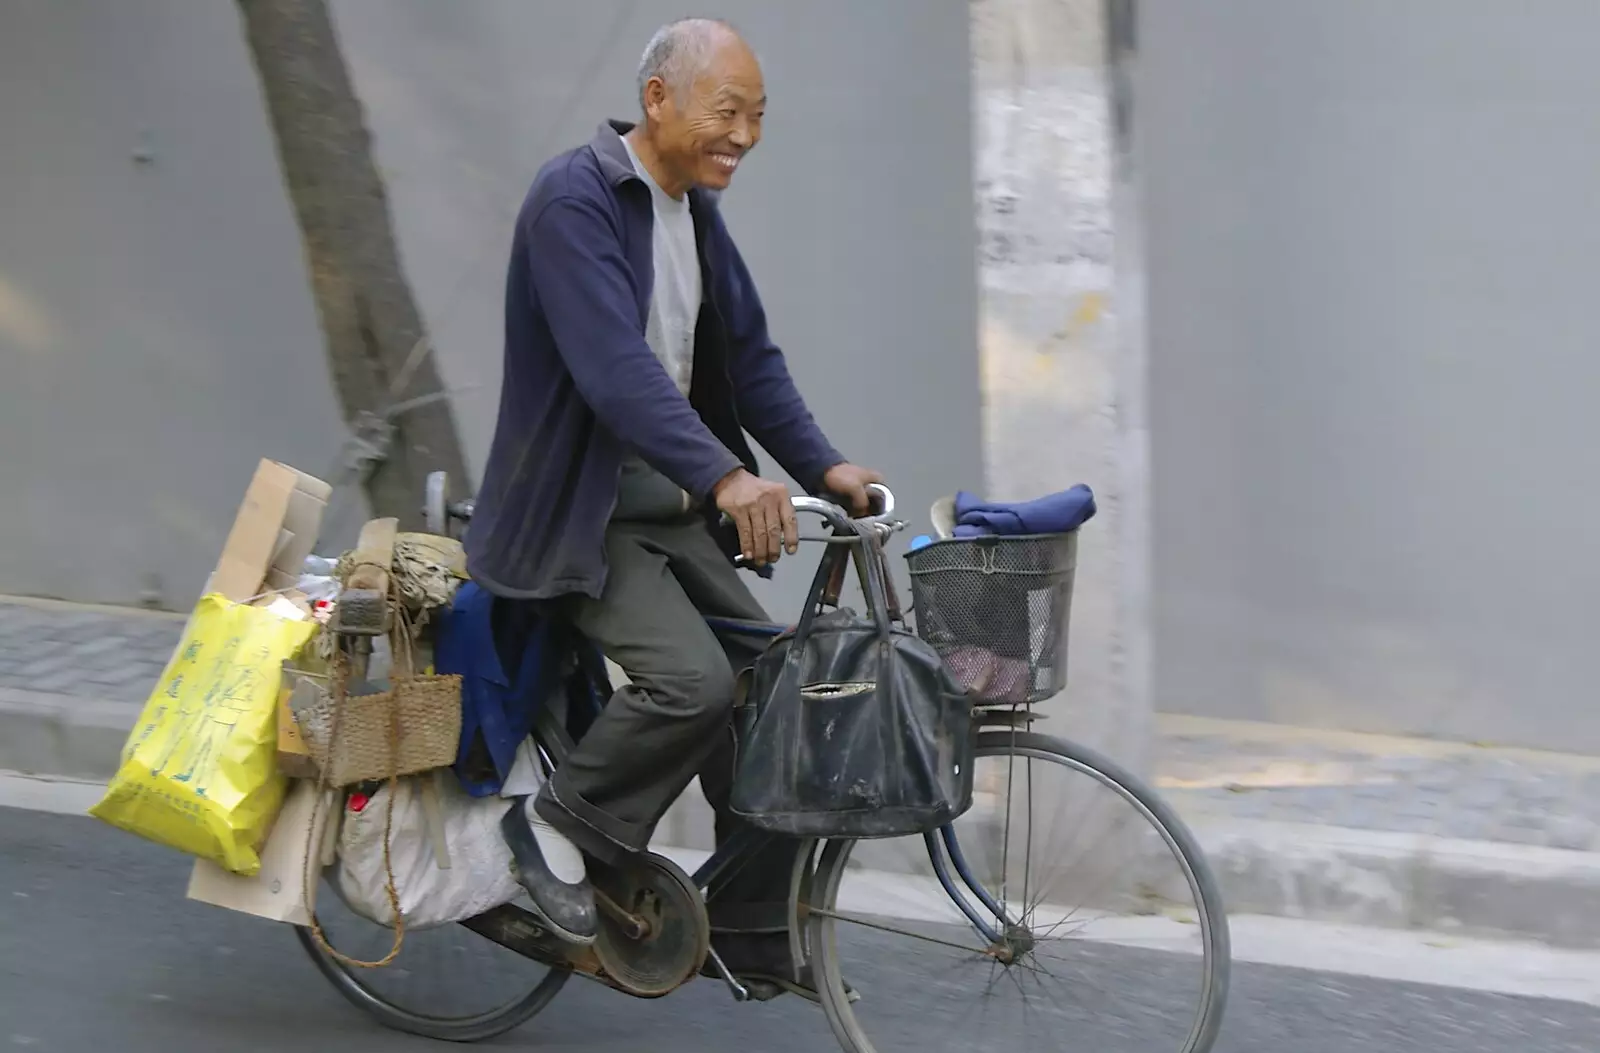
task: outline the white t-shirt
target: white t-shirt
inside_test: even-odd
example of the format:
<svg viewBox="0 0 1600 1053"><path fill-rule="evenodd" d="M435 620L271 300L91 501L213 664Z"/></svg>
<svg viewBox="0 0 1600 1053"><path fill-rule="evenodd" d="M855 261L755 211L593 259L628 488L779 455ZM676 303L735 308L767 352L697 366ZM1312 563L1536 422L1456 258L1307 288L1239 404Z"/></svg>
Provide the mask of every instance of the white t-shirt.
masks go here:
<svg viewBox="0 0 1600 1053"><path fill-rule="evenodd" d="M681 199L673 199L656 183L625 136L623 140L637 173L651 190L654 215L652 238L654 280L645 339L683 395L688 395L692 378L695 327L702 304L702 281L695 232L687 194Z"/></svg>
<svg viewBox="0 0 1600 1053"><path fill-rule="evenodd" d="M704 299L697 242L687 194L681 199L673 199L656 183L625 136L623 140L635 170L650 190L653 206L652 245L654 279L644 339L682 394L687 396L691 390L696 322ZM635 454L624 460L615 518L639 520L675 517L690 510L690 496Z"/></svg>

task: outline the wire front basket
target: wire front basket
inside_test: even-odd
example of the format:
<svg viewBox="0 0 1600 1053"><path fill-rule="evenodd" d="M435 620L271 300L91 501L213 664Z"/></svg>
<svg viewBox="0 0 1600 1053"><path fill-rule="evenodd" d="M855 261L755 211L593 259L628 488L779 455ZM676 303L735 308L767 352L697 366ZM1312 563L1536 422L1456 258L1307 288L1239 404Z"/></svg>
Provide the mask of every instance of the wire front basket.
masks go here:
<svg viewBox="0 0 1600 1053"><path fill-rule="evenodd" d="M963 538L935 541L907 554L917 633L935 648L957 678L979 702L1020 704L1042 701L1065 689L1068 627L1075 572L1077 533Z"/></svg>

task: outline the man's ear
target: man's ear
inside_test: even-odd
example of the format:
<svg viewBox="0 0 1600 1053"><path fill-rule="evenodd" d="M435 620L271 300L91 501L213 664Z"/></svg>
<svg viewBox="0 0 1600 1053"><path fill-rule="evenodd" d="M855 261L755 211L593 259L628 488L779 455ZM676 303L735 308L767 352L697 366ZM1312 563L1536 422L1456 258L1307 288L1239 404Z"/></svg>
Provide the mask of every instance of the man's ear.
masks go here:
<svg viewBox="0 0 1600 1053"><path fill-rule="evenodd" d="M643 94L642 103L646 115L653 121L660 121L663 115L662 111L667 101L667 89L660 77L652 77L646 83Z"/></svg>

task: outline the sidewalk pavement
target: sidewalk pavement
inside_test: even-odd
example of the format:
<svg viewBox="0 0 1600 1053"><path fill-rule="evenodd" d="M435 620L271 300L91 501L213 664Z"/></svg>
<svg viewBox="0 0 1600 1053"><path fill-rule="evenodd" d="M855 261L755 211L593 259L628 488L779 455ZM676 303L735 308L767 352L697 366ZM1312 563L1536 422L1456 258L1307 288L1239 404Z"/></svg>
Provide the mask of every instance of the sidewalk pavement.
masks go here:
<svg viewBox="0 0 1600 1053"><path fill-rule="evenodd" d="M1600 948L1600 757L1162 715L1158 720L1156 783L1201 839L1232 911L1368 925L1533 939L1564 947ZM0 770L99 781L109 777L137 712L184 628L178 615L0 598ZM682 813L669 819L666 836L699 821Z"/></svg>

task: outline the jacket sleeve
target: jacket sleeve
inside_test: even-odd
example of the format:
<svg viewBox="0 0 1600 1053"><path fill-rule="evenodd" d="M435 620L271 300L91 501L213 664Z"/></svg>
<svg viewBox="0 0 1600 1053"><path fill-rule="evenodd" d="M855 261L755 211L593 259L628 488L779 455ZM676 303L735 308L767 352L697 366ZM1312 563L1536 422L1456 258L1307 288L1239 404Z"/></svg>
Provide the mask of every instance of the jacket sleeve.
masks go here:
<svg viewBox="0 0 1600 1053"><path fill-rule="evenodd" d="M543 311L555 343L579 393L603 425L636 450L644 460L690 494L705 498L720 480L743 465L714 435L674 384L639 331L633 278L613 223L598 206L572 196L551 201L532 218L524 234L533 299Z"/></svg>
<svg viewBox="0 0 1600 1053"><path fill-rule="evenodd" d="M711 223L717 237L718 272L723 286L721 297L730 346L730 371L741 420L746 430L791 476L811 493L821 492L825 472L847 460L829 442L806 405L789 372L782 351L770 340L764 309L747 268L718 214Z"/></svg>

